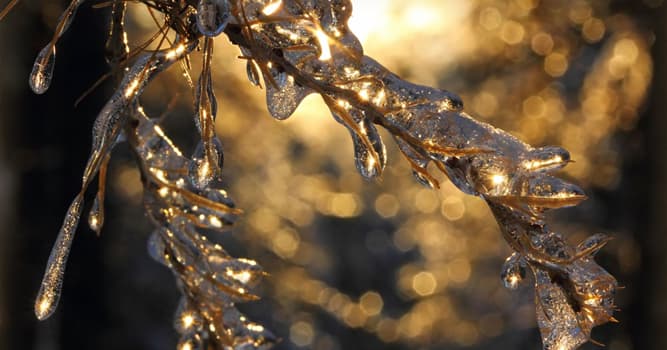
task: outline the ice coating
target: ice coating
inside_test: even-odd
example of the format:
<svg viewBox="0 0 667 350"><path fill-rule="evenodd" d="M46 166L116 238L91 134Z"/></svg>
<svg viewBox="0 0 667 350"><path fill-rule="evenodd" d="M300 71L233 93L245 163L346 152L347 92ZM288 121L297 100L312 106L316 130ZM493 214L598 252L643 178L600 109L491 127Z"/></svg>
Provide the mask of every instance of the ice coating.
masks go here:
<svg viewBox="0 0 667 350"><path fill-rule="evenodd" d="M233 332L226 320L230 314L239 315L234 303L257 300L252 291L264 274L262 268L252 260L232 257L220 246L209 241L201 229L224 232L232 225L240 213L224 190L215 188L216 182L201 183L200 178L192 175L192 169L197 169L203 158L203 144L199 145L192 158L187 158L166 136L158 124L146 116L139 107L133 114L138 123L135 133L128 138L142 161L141 167L145 175L144 205L151 221L158 227L149 238L148 249L153 259L170 268L178 275L181 284L185 291L184 298L175 317L176 329L182 334L179 345L205 349L210 345L223 346L235 346L239 344L258 344L247 349L259 349L273 343L275 339L266 331L254 334L261 326L246 321L234 324ZM195 294L198 300L190 300Z"/></svg>
<svg viewBox="0 0 667 350"><path fill-rule="evenodd" d="M36 301L35 310L38 319L42 320L47 318L55 311L62 286L62 280L71 245L81 214L84 194L93 177L97 174L101 166L106 173L106 160L121 131L125 110L134 100L156 73L163 70L166 66L174 62L176 57L170 58L171 50L141 57L129 71L117 91L106 104L95 121L93 129L93 143L91 153L82 178L82 189L70 206L48 262L44 278ZM89 217L89 224L98 234L103 222L103 199L104 193L102 189L101 196L95 198ZM100 175L100 183L103 188L105 175Z"/></svg>
<svg viewBox="0 0 667 350"><path fill-rule="evenodd" d="M501 275L504 285L511 289L517 288L528 266L535 276L536 310L545 349L573 349L588 341L593 327L613 320L614 298L617 281L593 261L593 255L609 240L604 236L593 236L575 248L568 245L559 233L552 232L544 222L544 211L576 205L587 197L579 187L552 175L571 161L569 152L559 147L549 146L534 148L506 132L475 119L464 111L461 99L452 92L406 82L363 53L361 46L346 24L351 12L350 1L283 1L263 23L261 11L270 7L271 2L254 0L243 6L244 17L233 22L255 21L253 27L244 27L238 32L228 31L232 41L242 46L242 51L254 66L248 66L249 79L253 82L255 71L259 70L266 76L268 109L279 120L289 117L301 101L303 92L320 94L336 119L348 129L353 139L355 160L360 173L367 178L380 176L385 160L381 141L372 124L382 126L390 132L410 165L417 180L428 187L438 187L438 182L427 167L432 162L463 192L484 198L497 218L502 234L515 252L504 264ZM381 164L372 172L371 163Z"/></svg>
<svg viewBox="0 0 667 350"><path fill-rule="evenodd" d="M592 259L610 238L598 233L572 248L560 233L551 231L545 222L544 211L578 204L586 196L580 188L552 175L571 161L569 152L557 146L533 147L506 133L465 113L462 100L454 93L405 81L363 53L363 47L346 25L353 9L349 0L249 0L245 1L203 0L169 3L167 24L178 34L172 48L139 55L124 73L118 88L95 120L91 155L83 175L82 190L71 205L51 255L35 307L36 316L42 320L55 311L68 253L81 212L83 194L95 175L100 173L100 187L89 216L89 226L99 232L104 218L103 175L110 150L124 135L137 155L144 185L144 205L149 218L157 226L147 243L150 256L173 271L184 296L174 321L181 338L178 349L219 348L239 350L268 349L276 338L263 327L247 320L235 307L235 303L257 299L252 290L264 272L254 261L230 256L222 247L207 240L206 231L224 232L241 213L220 186L223 150L213 131L217 110L211 74L212 38L224 31L243 53L250 82L258 87L260 74L264 79L268 111L277 120L287 119L309 93L321 95L335 119L350 131L356 168L365 179L380 178L387 161L384 143L376 127L383 127L392 135L419 182L432 188L440 185L428 166L432 163L462 191L485 199L497 220L502 234L514 252L506 261L500 274L506 287L517 288L527 266L534 275L537 317L545 349L573 349L590 340L593 327L613 320L616 280ZM197 47L204 53L201 74L194 89L195 123L202 139L189 159L174 146L156 121L147 117L137 100L148 83L171 64L187 57ZM74 0L61 17L52 41L39 54L29 82L36 93L44 93L50 84L55 60L55 42L68 28L81 1ZM113 2L106 58L114 68L122 67L135 52L130 52L124 27L125 2Z"/></svg>
<svg viewBox="0 0 667 350"><path fill-rule="evenodd" d="M192 176L196 176L196 181L199 186L203 188L209 183L220 179L222 166L222 149L220 143L215 134L215 122L217 114L217 103L212 84L211 69L211 62L213 50L213 40L205 37L204 41L202 71L197 83L195 90L195 112L196 110L195 123L201 136L201 142L194 154L196 170L191 172Z"/></svg>

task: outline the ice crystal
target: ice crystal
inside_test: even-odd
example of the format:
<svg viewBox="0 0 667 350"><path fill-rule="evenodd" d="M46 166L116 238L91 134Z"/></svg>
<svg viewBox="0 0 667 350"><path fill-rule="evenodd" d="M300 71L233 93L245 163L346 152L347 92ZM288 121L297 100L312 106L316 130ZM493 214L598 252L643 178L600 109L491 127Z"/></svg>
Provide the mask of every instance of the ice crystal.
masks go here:
<svg viewBox="0 0 667 350"><path fill-rule="evenodd" d="M156 227L147 244L150 256L173 271L183 296L175 317L175 328L181 335L179 349L267 349L276 339L261 326L249 321L234 307L236 303L257 299L252 290L264 273L253 260L232 257L206 237L204 229L217 233L230 227L240 213L220 185L223 150L213 130L218 105L212 87L212 38L224 32L238 46L247 62L248 80L258 87L263 76L268 111L275 119L287 119L307 95L320 94L336 121L344 125L351 135L356 167L364 179L380 178L387 162L385 146L375 126L386 128L409 163L417 180L428 187L440 186L427 167L432 163L463 192L484 198L496 217L501 233L514 252L504 263L501 275L505 287L516 289L529 268L534 277L537 320L545 349L573 349L590 340L592 328L613 320L616 280L592 259L609 239L603 235L594 235L575 247L569 246L561 234L553 231L545 224L544 211L578 204L586 197L580 188L550 174L570 163L570 153L559 147L534 148L506 132L479 121L464 111L462 100L452 92L406 82L363 53L362 45L346 25L353 9L349 0L258 0L140 1L165 14L165 23L155 38L162 36L156 51L130 50L124 26L126 1L113 1L109 38L106 45L107 59L114 70L124 73L119 85L94 122L92 153L84 171L82 189L69 208L49 261L35 307L37 318L44 319L53 313L58 302L67 257L81 213L85 189L97 174L100 187L87 221L98 234L103 225L104 184L109 153L122 134L136 154L143 181L145 210ZM189 62L189 53L198 48L203 52L202 72L194 88L195 123L202 139L192 157L184 156L167 137L156 119L149 118L137 102L147 84L174 62ZM46 92L52 77L57 39L66 31L82 1L74 0L64 12L52 40L39 54L29 81L36 94ZM177 35L170 41L162 29L171 28ZM161 48L164 41L171 43L168 49Z"/></svg>

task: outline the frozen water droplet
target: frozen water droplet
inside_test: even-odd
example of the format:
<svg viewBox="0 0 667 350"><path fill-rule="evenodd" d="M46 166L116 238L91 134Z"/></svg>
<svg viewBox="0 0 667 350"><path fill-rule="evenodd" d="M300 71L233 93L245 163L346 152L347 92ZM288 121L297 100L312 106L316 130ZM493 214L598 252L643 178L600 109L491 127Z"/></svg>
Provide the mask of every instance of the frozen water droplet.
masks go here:
<svg viewBox="0 0 667 350"><path fill-rule="evenodd" d="M294 77L293 77L284 72L274 74L273 79L277 86L276 86L269 80L265 78L267 107L270 113L275 119L282 120L286 119L292 115L304 98L310 94L312 91L295 83Z"/></svg>
<svg viewBox="0 0 667 350"><path fill-rule="evenodd" d="M55 61L55 56L56 52L55 43L70 26L76 13L78 8L85 0L73 0L61 15L52 41L43 48L38 55L33 66L29 81L31 89L38 94L42 94L48 90L52 80Z"/></svg>
<svg viewBox="0 0 667 350"><path fill-rule="evenodd" d="M353 139L355 154L355 164L357 169L362 176L369 180L381 175L381 170L386 166L386 148L377 130L372 124L363 121L359 124L361 129L365 134L372 145L379 159L376 159L363 141L359 138L355 132L351 131L351 135Z"/></svg>
<svg viewBox="0 0 667 350"><path fill-rule="evenodd" d="M203 35L210 37L214 37L222 33L232 17L230 11L230 5L228 0L200 0L197 7L196 23L199 30Z"/></svg>
<svg viewBox="0 0 667 350"><path fill-rule="evenodd" d="M368 180L380 176L386 164L386 148L375 126L367 120L363 111L351 107L346 106L336 111L332 110L332 114L335 120L345 126L349 133L353 141L355 165L359 173Z"/></svg>
<svg viewBox="0 0 667 350"><path fill-rule="evenodd" d="M509 289L514 290L518 287L519 283L524 279L526 274L525 267L525 263L519 253L514 253L506 259L502 267L501 272L501 278L505 287Z"/></svg>
<svg viewBox="0 0 667 350"><path fill-rule="evenodd" d="M34 63L29 81L30 86L33 92L37 94L42 94L46 92L50 86L52 79L54 70L56 53L56 49L54 45L48 44L39 53Z"/></svg>
<svg viewBox="0 0 667 350"><path fill-rule="evenodd" d="M91 207L88 217L88 223L90 228L97 233L99 237L101 230L104 223L104 213L101 209L100 199L99 196L96 196Z"/></svg>
<svg viewBox="0 0 667 350"><path fill-rule="evenodd" d="M63 279L67 261L71 246L80 217L82 208L82 194L79 194L73 201L68 210L61 228L48 260L47 266L44 275L35 303L35 315L39 320L43 320L52 315L56 308L61 294Z"/></svg>
<svg viewBox="0 0 667 350"><path fill-rule="evenodd" d="M222 145L216 136L212 141L214 146L210 150L214 152L213 158L218 162L215 164L211 164L206 156L206 148L203 142L199 142L191 159L188 176L192 184L197 188L202 189L207 187L213 182L219 180L219 170L215 169L222 169L223 159L223 154Z"/></svg>

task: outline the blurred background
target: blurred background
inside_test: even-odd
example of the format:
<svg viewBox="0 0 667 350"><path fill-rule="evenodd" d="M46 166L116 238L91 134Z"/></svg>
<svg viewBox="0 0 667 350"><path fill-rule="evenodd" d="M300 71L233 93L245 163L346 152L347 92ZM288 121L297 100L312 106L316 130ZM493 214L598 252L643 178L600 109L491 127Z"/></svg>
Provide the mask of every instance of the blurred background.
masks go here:
<svg viewBox="0 0 667 350"><path fill-rule="evenodd" d="M283 339L276 349L540 349L540 340L535 321L533 287L530 278L515 292L504 289L498 276L503 259L511 253L483 200L462 194L445 180L440 190L427 190L412 179L409 166L385 133L390 160L381 183L367 183L355 171L351 141L346 130L336 123L318 97L311 95L289 120L277 123L267 113L263 91L248 84L238 50L222 36L216 42L214 80L219 106L217 129L225 150L224 177L229 192L246 214L232 233L217 238L231 254L257 260L269 273L259 292L263 300L239 307ZM552 227L576 242L598 231L616 237L599 255L598 261L626 286L618 293L619 323L596 328L592 336L612 350L667 349L667 146L665 108L667 89L667 7L662 0L625 1L615 0L412 0L353 0L355 10L350 25L363 43L367 53L406 79L460 93L470 115L504 129L535 146L560 145L571 151L574 161L561 174L586 189L589 197L581 206L551 214ZM171 324L179 296L170 271L148 258L145 241L152 230L141 209L141 186L131 153L124 144L115 150L109 174L106 223L100 238L82 223L73 246L59 310L46 322L37 322L32 310L46 260L67 207L80 186L80 177L89 152L92 121L114 88L108 80L74 107L75 101L108 70L103 53L109 10L86 3L59 45L54 82L46 95L33 95L26 82L35 56L51 37L65 0L23 0L0 26L0 223L0 349L173 349L178 338ZM189 154L196 143L191 91L178 68L154 81L142 101L152 117L166 114L166 132ZM130 42L139 43L156 30L145 7L130 3Z"/></svg>

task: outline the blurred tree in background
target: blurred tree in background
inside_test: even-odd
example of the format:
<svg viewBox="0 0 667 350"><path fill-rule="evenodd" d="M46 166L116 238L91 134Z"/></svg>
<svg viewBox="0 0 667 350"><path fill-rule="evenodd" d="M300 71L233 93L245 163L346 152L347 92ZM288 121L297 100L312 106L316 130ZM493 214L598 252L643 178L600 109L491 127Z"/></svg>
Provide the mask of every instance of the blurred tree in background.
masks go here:
<svg viewBox="0 0 667 350"><path fill-rule="evenodd" d="M541 347L535 321L532 288L525 286L514 292L504 289L497 275L503 259L510 251L482 200L462 194L446 181L438 191L424 189L409 176L410 167L389 144L389 164L381 183L366 183L355 171L348 133L337 125L319 99L309 97L289 121L277 123L266 112L263 93L246 82L245 62L236 59L237 47L217 44L215 81L221 113L216 128L226 151L224 175L229 192L247 213L231 235L220 237L232 255L250 257L261 263L271 275L263 284L262 300L241 308L284 338L277 349L533 349ZM615 350L667 348L667 335L661 330L667 319L667 261L664 257L667 162L664 111L665 12L662 1L528 0L484 1L427 0L411 1L356 1L351 27L364 43L365 52L408 80L460 93L470 113L535 145L559 145L568 149L576 162L568 167L565 174L586 189L591 199L576 208L559 212L554 227L570 233L573 243L594 232L607 232L617 238L600 253L600 261L627 287L619 292L620 323L594 330L593 337ZM31 311L45 261L71 194L76 193L90 145L90 126L114 84L108 81L74 108L74 101L107 71L103 56L107 10L85 5L60 45L54 83L47 95L34 96L26 85L33 57L49 38L65 1L24 1L0 26L2 74L0 78L0 220L5 223L0 229L0 349L172 349L177 339L170 322L178 297L169 271L151 261L144 249L150 228L141 208L141 184L127 147L119 147L111 166L107 224L100 239L83 227L74 245L61 308L51 320L38 324ZM143 102L154 116L164 112L165 101L174 101L172 115L191 115L189 88L176 73L150 86ZM196 131L189 118L167 118L165 128L187 152L194 148ZM147 13L135 10L129 24L132 37L147 38L153 22Z"/></svg>

